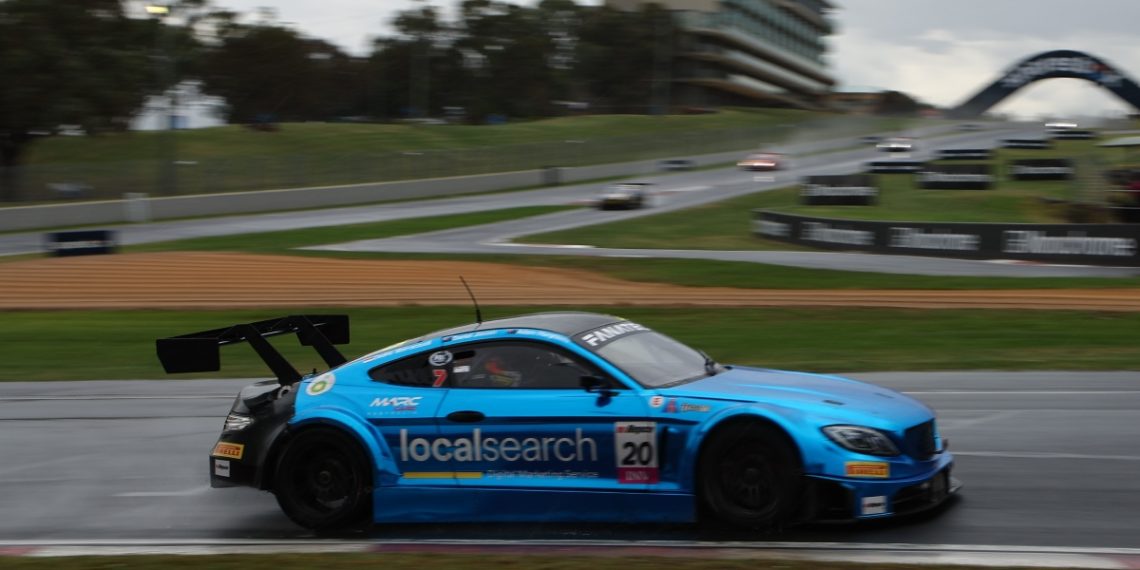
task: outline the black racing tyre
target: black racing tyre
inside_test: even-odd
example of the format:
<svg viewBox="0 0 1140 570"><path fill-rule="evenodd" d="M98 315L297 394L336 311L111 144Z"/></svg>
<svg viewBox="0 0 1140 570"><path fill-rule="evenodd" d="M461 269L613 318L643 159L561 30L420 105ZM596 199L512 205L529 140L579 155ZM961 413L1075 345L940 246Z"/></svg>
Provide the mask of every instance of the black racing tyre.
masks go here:
<svg viewBox="0 0 1140 570"><path fill-rule="evenodd" d="M372 504L372 470L365 453L355 439L340 431L328 428L313 428L301 432L289 441L278 463L274 479L273 491L281 508L289 518L301 526L316 530L335 530L354 526L368 520Z"/></svg>
<svg viewBox="0 0 1140 570"><path fill-rule="evenodd" d="M715 520L735 526L764 530L776 530L789 522L798 506L803 486L801 465L798 456L785 436L775 428L760 424L742 424L723 428L714 434L702 452L698 469L698 490L704 513Z"/></svg>

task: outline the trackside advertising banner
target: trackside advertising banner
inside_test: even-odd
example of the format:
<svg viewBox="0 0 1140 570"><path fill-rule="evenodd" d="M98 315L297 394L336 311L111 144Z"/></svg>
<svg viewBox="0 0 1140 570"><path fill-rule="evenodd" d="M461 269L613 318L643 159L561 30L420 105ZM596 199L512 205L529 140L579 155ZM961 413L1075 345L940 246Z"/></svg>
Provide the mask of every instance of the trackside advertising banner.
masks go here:
<svg viewBox="0 0 1140 570"><path fill-rule="evenodd" d="M806 205L872 205L877 203L879 191L875 184L875 176L864 174L812 176L805 177L802 189L800 194L802 203Z"/></svg>
<svg viewBox="0 0 1140 570"><path fill-rule="evenodd" d="M1127 266L1139 266L1140 224L997 224L897 222L842 220L791 215L761 210L753 210L753 233L760 237L826 249L853 250L877 253L981 259L1013 259L1064 263Z"/></svg>
<svg viewBox="0 0 1140 570"><path fill-rule="evenodd" d="M1064 180L1073 179L1074 169L1070 159L1022 159L1012 161L1008 166L1008 177L1013 180Z"/></svg>
<svg viewBox="0 0 1140 570"><path fill-rule="evenodd" d="M915 160L910 160L898 159L896 160L882 160L870 161L865 164L865 171L871 173L884 174L913 173L924 169L924 162Z"/></svg>
<svg viewBox="0 0 1140 570"><path fill-rule="evenodd" d="M45 248L52 254L56 256L70 256L114 253L117 247L115 232L108 230L82 230L78 231L53 232L45 235Z"/></svg>
<svg viewBox="0 0 1140 570"><path fill-rule="evenodd" d="M955 148L953 149L941 149L937 151L937 156L938 160L990 160L992 153L990 149L984 148Z"/></svg>
<svg viewBox="0 0 1140 570"><path fill-rule="evenodd" d="M916 173L915 182L917 187L925 189L960 189L983 190L992 188L993 177L990 173L990 164L953 164L951 165L929 165L923 170Z"/></svg>
<svg viewBox="0 0 1140 570"><path fill-rule="evenodd" d="M1051 139L1066 140L1091 140L1097 138L1097 132L1090 130L1064 129L1050 132Z"/></svg>
<svg viewBox="0 0 1140 570"><path fill-rule="evenodd" d="M1004 139L1001 144L1003 148L1018 149L1048 149L1052 147L1051 141L1047 139Z"/></svg>

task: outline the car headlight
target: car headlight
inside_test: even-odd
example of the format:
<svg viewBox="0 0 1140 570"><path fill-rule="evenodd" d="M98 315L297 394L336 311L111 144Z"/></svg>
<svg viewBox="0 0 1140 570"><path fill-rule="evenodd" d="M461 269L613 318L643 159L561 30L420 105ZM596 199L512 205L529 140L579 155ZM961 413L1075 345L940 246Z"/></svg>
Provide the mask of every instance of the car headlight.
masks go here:
<svg viewBox="0 0 1140 570"><path fill-rule="evenodd" d="M249 427L253 422L253 417L232 412L228 414L223 427L223 432L234 432L241 431Z"/></svg>
<svg viewBox="0 0 1140 570"><path fill-rule="evenodd" d="M860 453L878 456L896 456L900 454L897 448L887 435L880 431L872 428L848 425L833 425L822 428L823 432L833 441L846 449Z"/></svg>

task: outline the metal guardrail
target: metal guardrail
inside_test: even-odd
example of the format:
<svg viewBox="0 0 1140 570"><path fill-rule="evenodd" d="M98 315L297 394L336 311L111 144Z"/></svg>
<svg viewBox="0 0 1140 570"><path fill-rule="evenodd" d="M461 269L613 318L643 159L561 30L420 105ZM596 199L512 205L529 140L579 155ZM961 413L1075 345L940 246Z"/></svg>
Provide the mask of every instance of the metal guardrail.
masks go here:
<svg viewBox="0 0 1140 570"><path fill-rule="evenodd" d="M166 196L154 195L159 163L117 164L124 182L113 191L100 190L98 182L90 184L90 200L52 200L34 204L18 203L0 204L0 232L151 221L178 218L238 214L353 205L568 183L660 172L663 160L684 157L697 167L736 161L742 152L767 146L791 153L809 146L814 153L850 147L866 125L853 122L847 128L823 127L813 133L810 125L795 124L767 130L743 129L667 137L657 135L652 142L636 136L643 144L629 148L634 143L626 138L585 141L565 141L549 145L523 145L511 152L509 147L471 150L458 159L457 151L401 152L392 162L370 162L368 155L346 157L342 162L343 169L355 173L332 185L295 187L316 179L300 159L278 171L267 163L260 166L255 158L240 158L228 166L180 165L182 185L193 183L224 191ZM225 182L226 173L240 168L242 180L258 179L262 182ZM941 125L928 128L932 137L951 128ZM190 167L201 168L193 178L186 175ZM362 184L356 178L376 176ZM779 142L781 138L793 138L799 142ZM240 191L247 183L253 190ZM291 157L275 157L287 163Z"/></svg>
<svg viewBox="0 0 1140 570"><path fill-rule="evenodd" d="M824 128L822 122L719 130L586 139L462 149L411 149L395 152L360 151L334 154L322 149L285 155L218 156L191 160L175 160L173 182L163 185L163 159L89 163L28 165L12 168L11 178L16 184L7 197L9 204L119 199L124 193L142 193L164 197L396 181L542 169L548 166L573 167L755 148L789 138L792 132Z"/></svg>

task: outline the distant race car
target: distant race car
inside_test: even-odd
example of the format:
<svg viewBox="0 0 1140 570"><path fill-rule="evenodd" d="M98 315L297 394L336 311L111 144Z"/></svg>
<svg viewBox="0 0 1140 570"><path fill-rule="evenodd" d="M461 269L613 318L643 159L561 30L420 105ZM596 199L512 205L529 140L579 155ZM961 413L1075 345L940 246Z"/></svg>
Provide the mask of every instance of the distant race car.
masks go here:
<svg viewBox="0 0 1140 570"><path fill-rule="evenodd" d="M1074 122L1070 121L1050 121L1045 124L1046 130L1069 130L1077 128L1078 124Z"/></svg>
<svg viewBox="0 0 1140 570"><path fill-rule="evenodd" d="M684 522L710 520L766 530L801 521L873 519L926 510L941 504L960 487L951 475L953 461L929 407L899 392L841 377L719 364L703 353L640 324L614 316L577 312L534 314L475 323L429 333L347 361L334 345L349 342L348 319L342 315L291 316L157 340L157 353L167 373L218 371L220 346L248 341L278 378L244 387L234 402L208 460L212 487L248 486L273 492L286 515L305 528L333 529L373 522L548 521ZM317 350L330 369L301 376L266 338L291 333Z"/></svg>
<svg viewBox="0 0 1140 570"><path fill-rule="evenodd" d="M606 186L600 192L596 201L598 209L636 209L648 206L651 183L617 183Z"/></svg>
<svg viewBox="0 0 1140 570"><path fill-rule="evenodd" d="M743 170L756 171L771 171L783 168L785 159L783 155L778 153L757 153L749 155L738 161L737 166Z"/></svg>
<svg viewBox="0 0 1140 570"><path fill-rule="evenodd" d="M692 170L695 166L695 162L690 159L666 159L659 163L662 170L669 171L685 171Z"/></svg>
<svg viewBox="0 0 1140 570"><path fill-rule="evenodd" d="M877 144L876 148L881 151L890 152L908 152L914 150L915 146L913 139L905 137L895 137L891 138L885 139Z"/></svg>

